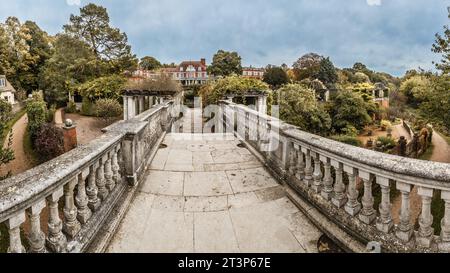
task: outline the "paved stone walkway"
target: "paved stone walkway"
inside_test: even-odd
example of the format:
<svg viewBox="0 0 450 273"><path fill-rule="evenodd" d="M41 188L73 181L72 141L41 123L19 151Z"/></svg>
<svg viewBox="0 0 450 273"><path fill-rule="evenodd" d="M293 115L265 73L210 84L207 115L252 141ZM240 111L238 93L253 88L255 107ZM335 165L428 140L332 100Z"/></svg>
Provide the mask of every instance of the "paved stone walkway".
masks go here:
<svg viewBox="0 0 450 273"><path fill-rule="evenodd" d="M169 134L165 139L166 149L160 149L150 167L147 178L143 183L138 193L108 249L109 252L159 252L163 253L180 252L209 252L218 253L222 252L243 253L255 252L259 253L274 252L317 252L317 241L322 234L293 204L285 195L283 188L277 183L247 149L238 147L239 142L233 136L223 139L218 135Z"/></svg>

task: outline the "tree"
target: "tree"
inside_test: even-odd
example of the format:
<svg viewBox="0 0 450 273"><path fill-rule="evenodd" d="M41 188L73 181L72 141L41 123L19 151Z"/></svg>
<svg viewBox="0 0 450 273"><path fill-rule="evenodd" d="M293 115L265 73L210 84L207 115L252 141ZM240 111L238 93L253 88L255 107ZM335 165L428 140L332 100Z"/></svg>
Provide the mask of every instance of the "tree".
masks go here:
<svg viewBox="0 0 450 273"><path fill-rule="evenodd" d="M47 107L46 103L42 99L42 98L34 93L33 95L33 99L29 100L26 105L26 109L28 118L28 131L32 141L34 144L34 141L38 135L38 133L42 125L46 123L47 119Z"/></svg>
<svg viewBox="0 0 450 273"><path fill-rule="evenodd" d="M421 102L425 101L429 97L429 93L431 89L431 82L426 76L414 76L409 78L402 83L399 90L405 95L407 99L407 103L417 107Z"/></svg>
<svg viewBox="0 0 450 273"><path fill-rule="evenodd" d="M124 88L126 80L123 76L117 75L112 75L110 76L100 77L84 83L78 86L77 90L83 97L87 98L92 101L95 101L102 98L117 99L121 96L121 92Z"/></svg>
<svg viewBox="0 0 450 273"><path fill-rule="evenodd" d="M30 37L27 41L29 48L29 53L34 61L28 65L25 71L18 71L19 75L18 77L21 87L29 92L39 89L39 81L38 77L41 70L45 63L51 56L53 52L51 46L51 39L47 33L39 28L37 24L31 21L25 21L24 26L27 30Z"/></svg>
<svg viewBox="0 0 450 273"><path fill-rule="evenodd" d="M130 81L125 84L126 89L140 90L159 91L171 91L177 93L182 91L182 86L178 82L174 81L170 75L166 74L162 74L153 79L145 79L141 81L136 82Z"/></svg>
<svg viewBox="0 0 450 273"><path fill-rule="evenodd" d="M44 91L45 100L50 104L55 104L62 106L68 101L69 93L73 94L77 85L97 77L103 74L105 69L103 63L98 60L86 43L76 38L63 34L56 35L54 46L54 53L44 66L39 76L40 80L39 88Z"/></svg>
<svg viewBox="0 0 450 273"><path fill-rule="evenodd" d="M324 58L321 56L315 53L308 53L299 58L293 65L294 72L298 81L300 81L307 78L315 78L320 68L320 64Z"/></svg>
<svg viewBox="0 0 450 273"><path fill-rule="evenodd" d="M446 75L441 75L443 76L435 77L431 82L431 84L427 98L419 107L425 115L445 127L448 133L450 133L450 76Z"/></svg>
<svg viewBox="0 0 450 273"><path fill-rule="evenodd" d="M354 82L357 83L370 83L370 79L368 75L362 72L356 72L354 75Z"/></svg>
<svg viewBox="0 0 450 273"><path fill-rule="evenodd" d="M272 67L267 69L264 75L264 82L265 82L273 87L279 87L289 82L289 79L287 74L285 70L284 70L280 67Z"/></svg>
<svg viewBox="0 0 450 273"><path fill-rule="evenodd" d="M372 122L372 120L367 110L371 107L358 94L351 91L344 90L339 92L337 96L334 99L329 107L329 112L332 119L332 124L333 130L337 133L346 133L346 129L353 127L359 130L363 129L364 127Z"/></svg>
<svg viewBox="0 0 450 273"><path fill-rule="evenodd" d="M320 62L319 69L319 70L316 77L323 83L327 86L330 87L334 86L334 85L338 80L338 76L335 68L329 57L324 59Z"/></svg>
<svg viewBox="0 0 450 273"><path fill-rule="evenodd" d="M435 35L436 37L435 43L433 44L432 51L436 53L442 54L442 57L441 62L436 64L436 68L440 70L445 74L446 74L450 73L450 29L448 25L444 26L444 33L442 36L438 33ZM448 7L448 17L450 20L450 7Z"/></svg>
<svg viewBox="0 0 450 273"><path fill-rule="evenodd" d="M214 55L212 64L208 68L208 72L213 75L218 76L223 76L225 77L233 74L242 75L243 68L242 70L241 58L237 52L231 52L220 50Z"/></svg>
<svg viewBox="0 0 450 273"><path fill-rule="evenodd" d="M95 56L108 62L112 73L135 69L137 64L137 59L131 52L131 47L128 43L127 35L118 29L110 26L110 19L106 8L91 3L79 9L81 14L78 16L72 14L70 17L70 23L63 27L66 33L87 43L92 50Z"/></svg>
<svg viewBox="0 0 450 273"><path fill-rule="evenodd" d="M158 60L153 57L149 56L148 56L141 58L141 59L139 64L142 69L149 70L154 70L159 68L163 66L162 65Z"/></svg>
<svg viewBox="0 0 450 273"><path fill-rule="evenodd" d="M280 118L288 123L297 126L301 129L312 133L324 135L328 133L331 126L331 118L322 106L317 101L314 90L311 89L299 84L289 84L284 86L277 91L279 97L280 113Z"/></svg>
<svg viewBox="0 0 450 273"><path fill-rule="evenodd" d="M200 95L205 103L206 105L213 104L217 104L218 102L226 97L226 95L232 95L238 97L242 97L246 94L250 92L254 93L267 94L269 93L269 86L265 83L257 79L246 78L239 76L233 75L216 81L203 86L200 90Z"/></svg>

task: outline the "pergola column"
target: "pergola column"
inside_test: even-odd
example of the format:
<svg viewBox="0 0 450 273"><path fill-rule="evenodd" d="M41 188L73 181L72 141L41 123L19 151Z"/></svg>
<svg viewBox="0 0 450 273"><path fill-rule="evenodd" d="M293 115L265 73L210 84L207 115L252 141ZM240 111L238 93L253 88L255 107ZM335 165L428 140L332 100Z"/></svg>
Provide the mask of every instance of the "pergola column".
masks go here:
<svg viewBox="0 0 450 273"><path fill-rule="evenodd" d="M257 99L257 111L262 114L267 114L267 96L258 96Z"/></svg>
<svg viewBox="0 0 450 273"><path fill-rule="evenodd" d="M139 108L138 113L139 114L140 114L144 112L145 101L144 100L144 95L143 97L142 95L138 97Z"/></svg>

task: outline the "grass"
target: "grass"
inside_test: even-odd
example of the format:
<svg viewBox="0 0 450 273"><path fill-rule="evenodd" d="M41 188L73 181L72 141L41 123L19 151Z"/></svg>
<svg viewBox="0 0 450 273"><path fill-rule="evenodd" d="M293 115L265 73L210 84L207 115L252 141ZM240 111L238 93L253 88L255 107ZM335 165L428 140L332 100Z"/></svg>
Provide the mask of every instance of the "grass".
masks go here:
<svg viewBox="0 0 450 273"><path fill-rule="evenodd" d="M6 125L6 126L1 133L0 138L0 145L3 145L4 142L9 133L14 125L26 112L25 108L24 110L23 108L22 110L16 113L13 117Z"/></svg>
<svg viewBox="0 0 450 273"><path fill-rule="evenodd" d="M32 164L33 165L37 165L35 164L39 163L39 157L33 148L32 143L32 142L28 129L25 131L23 142L23 146L24 152L28 157Z"/></svg>
<svg viewBox="0 0 450 273"><path fill-rule="evenodd" d="M419 158L419 159L424 160L425 160L429 161L432 156L434 149L434 145L432 144L430 144L428 148Z"/></svg>

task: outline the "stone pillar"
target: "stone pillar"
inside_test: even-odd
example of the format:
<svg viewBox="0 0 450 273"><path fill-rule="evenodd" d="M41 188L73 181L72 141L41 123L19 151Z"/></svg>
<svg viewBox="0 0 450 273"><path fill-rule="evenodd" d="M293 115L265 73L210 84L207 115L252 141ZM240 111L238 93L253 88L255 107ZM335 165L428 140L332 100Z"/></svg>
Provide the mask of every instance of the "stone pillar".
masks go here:
<svg viewBox="0 0 450 273"><path fill-rule="evenodd" d="M333 197L332 198L332 202L336 207L340 208L344 206L346 202L346 197L345 192L346 188L344 183L343 182L343 164L335 160L331 160L331 164L334 168L336 172L336 179L334 187L334 191L335 193Z"/></svg>
<svg viewBox="0 0 450 273"><path fill-rule="evenodd" d="M25 222L25 216L23 212L18 212L20 213L12 217L7 220L6 225L8 229L9 235L9 244L8 253L26 253L25 249L22 244L20 234L20 228L21 224Z"/></svg>
<svg viewBox="0 0 450 273"><path fill-rule="evenodd" d="M393 222L391 213L390 190L390 183L388 178L377 176L376 179L377 184L379 184L381 188L382 198L379 208L380 216L377 220L376 226L378 230L388 234L392 230L393 226Z"/></svg>
<svg viewBox="0 0 450 273"><path fill-rule="evenodd" d="M433 195L433 189L429 188L419 187L418 192L422 199L422 207L421 214L419 219L419 223L420 227L416 236L416 240L417 244L423 247L429 248L431 245L434 233L434 229L432 228L433 218L431 211L431 202Z"/></svg>
<svg viewBox="0 0 450 273"><path fill-rule="evenodd" d="M128 98L129 100L128 96L124 95L126 96L123 96L123 113L124 117L123 118L124 120L128 120L129 119L128 108Z"/></svg>
<svg viewBox="0 0 450 273"><path fill-rule="evenodd" d="M401 191L402 200L401 207L400 218L400 222L398 226L397 225L396 236L404 242L409 242L412 236L413 231L410 219L411 218L410 211L410 201L409 197L412 187L410 184L405 183L397 181L397 189Z"/></svg>
<svg viewBox="0 0 450 273"><path fill-rule="evenodd" d="M64 152L68 152L77 147L77 134L76 127L70 119L66 119L63 127L64 145Z"/></svg>
<svg viewBox="0 0 450 273"><path fill-rule="evenodd" d="M67 246L67 240L62 231L62 222L59 215L58 207L58 203L59 199L63 196L63 189L61 188L53 192L47 199L49 207L49 214L48 227L49 233L47 239L47 245L51 251L59 253L66 252Z"/></svg>
<svg viewBox="0 0 450 273"><path fill-rule="evenodd" d="M359 212L361 208L361 204L358 201L358 190L356 189L357 169L353 168L354 167L344 165L344 170L348 175L349 182L347 190L347 195L348 201L345 206L345 211L352 216L355 216Z"/></svg>
<svg viewBox="0 0 450 273"><path fill-rule="evenodd" d="M139 105L139 110L138 114L140 114L144 112L145 111L144 107L145 105L144 96L140 96L138 97L139 103L138 101Z"/></svg>
<svg viewBox="0 0 450 273"><path fill-rule="evenodd" d="M46 253L45 244L45 235L42 231L41 228L40 215L42 210L46 205L45 200L41 200L43 201L38 202L34 205L28 210L28 214L30 221L30 227L31 225L30 232L28 238L29 243L30 247L30 252L35 253Z"/></svg>
<svg viewBox="0 0 450 273"><path fill-rule="evenodd" d="M262 114L267 114L267 96L263 95L259 96L258 95L257 102L257 111Z"/></svg>
<svg viewBox="0 0 450 273"><path fill-rule="evenodd" d="M153 107L154 103L154 97L153 96L149 96L149 109L151 109Z"/></svg>
<svg viewBox="0 0 450 273"><path fill-rule="evenodd" d="M128 97L127 102L128 102L127 113L127 119L133 119L131 118L135 117L136 106L135 99L134 97Z"/></svg>

